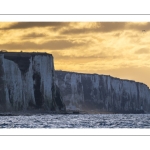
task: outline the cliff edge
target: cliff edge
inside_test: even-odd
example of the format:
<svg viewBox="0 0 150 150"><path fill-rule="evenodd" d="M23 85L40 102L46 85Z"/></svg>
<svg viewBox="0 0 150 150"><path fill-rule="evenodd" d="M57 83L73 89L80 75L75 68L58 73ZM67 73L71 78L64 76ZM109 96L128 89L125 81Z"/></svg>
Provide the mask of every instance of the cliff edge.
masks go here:
<svg viewBox="0 0 150 150"><path fill-rule="evenodd" d="M53 61L53 57L51 54L43 53L38 53L6 52L0 52L0 112L8 111L12 111L31 110L38 109L50 111L61 111L65 110L65 106L63 102L57 87L54 81L55 77L54 65Z"/></svg>

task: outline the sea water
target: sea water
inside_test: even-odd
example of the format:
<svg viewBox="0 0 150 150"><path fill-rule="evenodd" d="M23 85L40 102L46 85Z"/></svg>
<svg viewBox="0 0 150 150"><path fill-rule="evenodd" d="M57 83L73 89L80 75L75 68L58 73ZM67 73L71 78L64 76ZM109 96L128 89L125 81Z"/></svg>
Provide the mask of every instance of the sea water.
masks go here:
<svg viewBox="0 0 150 150"><path fill-rule="evenodd" d="M73 115L73 114L62 115L56 114L51 115L47 114L45 115L41 115L37 114L39 115L23 116L24 115L16 116L0 116L0 128L150 128L150 114L77 114Z"/></svg>

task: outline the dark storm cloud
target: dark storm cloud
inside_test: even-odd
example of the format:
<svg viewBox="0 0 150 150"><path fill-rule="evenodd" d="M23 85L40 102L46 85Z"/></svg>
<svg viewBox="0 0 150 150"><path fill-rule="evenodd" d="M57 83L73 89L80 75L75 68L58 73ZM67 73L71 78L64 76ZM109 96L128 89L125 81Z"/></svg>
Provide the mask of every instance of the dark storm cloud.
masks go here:
<svg viewBox="0 0 150 150"><path fill-rule="evenodd" d="M12 42L13 43L4 44L0 44L0 49L13 50L27 50L29 49L38 50L36 49L41 50L39 49L43 50L41 49L57 50L61 50L73 47L81 46L86 44L88 43L81 42L77 42L79 43L75 42L66 40L53 40L43 43L39 44L31 42L14 43Z"/></svg>
<svg viewBox="0 0 150 150"><path fill-rule="evenodd" d="M11 25L10 26L5 28L1 28L1 30L17 29L24 29L36 27L58 27L65 26L69 24L68 22L19 22L15 23Z"/></svg>
<svg viewBox="0 0 150 150"><path fill-rule="evenodd" d="M140 49L136 51L135 50L135 54L146 54L150 53L150 49L144 48L142 48Z"/></svg>
<svg viewBox="0 0 150 150"><path fill-rule="evenodd" d="M100 23L101 22L97 23L96 24L94 27L89 28L85 27L76 29L78 28L70 28L62 30L62 32L60 33L65 34L81 34L95 32L110 32L123 29L125 28L126 24L125 22L102 22Z"/></svg>

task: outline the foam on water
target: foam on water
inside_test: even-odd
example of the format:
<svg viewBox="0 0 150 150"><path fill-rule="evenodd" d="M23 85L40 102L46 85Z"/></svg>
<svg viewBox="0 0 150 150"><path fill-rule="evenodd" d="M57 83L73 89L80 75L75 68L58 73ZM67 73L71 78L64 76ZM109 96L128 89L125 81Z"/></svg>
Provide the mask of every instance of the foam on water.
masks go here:
<svg viewBox="0 0 150 150"><path fill-rule="evenodd" d="M57 114L53 115L42 115L22 116L0 116L0 128L150 128L150 114L90 114L68 115L60 115Z"/></svg>

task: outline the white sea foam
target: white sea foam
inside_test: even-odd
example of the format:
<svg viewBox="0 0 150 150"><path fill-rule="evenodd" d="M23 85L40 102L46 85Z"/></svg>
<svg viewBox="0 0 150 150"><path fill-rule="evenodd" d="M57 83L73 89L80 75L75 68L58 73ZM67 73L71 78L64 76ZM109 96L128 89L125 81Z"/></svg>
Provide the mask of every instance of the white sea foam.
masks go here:
<svg viewBox="0 0 150 150"><path fill-rule="evenodd" d="M40 115L24 116L1 116L0 119L0 128L150 128L150 114L89 114L69 115L43 115L38 114Z"/></svg>

